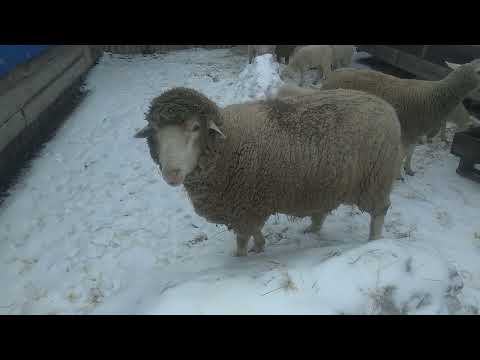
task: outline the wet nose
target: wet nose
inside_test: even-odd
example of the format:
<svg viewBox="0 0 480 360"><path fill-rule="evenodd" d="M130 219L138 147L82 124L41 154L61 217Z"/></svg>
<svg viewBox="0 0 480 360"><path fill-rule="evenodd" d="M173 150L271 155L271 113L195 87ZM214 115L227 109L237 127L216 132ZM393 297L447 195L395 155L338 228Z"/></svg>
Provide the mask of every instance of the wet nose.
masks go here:
<svg viewBox="0 0 480 360"><path fill-rule="evenodd" d="M183 177L182 177L180 169L172 169L165 173L165 174L164 178L167 183L172 186L179 186L183 181Z"/></svg>

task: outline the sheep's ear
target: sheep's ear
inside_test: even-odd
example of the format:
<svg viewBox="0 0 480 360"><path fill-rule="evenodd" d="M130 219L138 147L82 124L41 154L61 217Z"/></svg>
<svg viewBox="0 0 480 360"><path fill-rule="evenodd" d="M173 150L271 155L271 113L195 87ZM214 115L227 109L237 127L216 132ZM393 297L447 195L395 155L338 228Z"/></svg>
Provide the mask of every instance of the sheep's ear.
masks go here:
<svg viewBox="0 0 480 360"><path fill-rule="evenodd" d="M216 132L221 135L221 136L224 140L226 137L224 134L218 127L215 123L214 121L210 120L208 126L209 130L212 130Z"/></svg>
<svg viewBox="0 0 480 360"><path fill-rule="evenodd" d="M144 138L148 137L153 134L153 129L149 124L142 129L137 132L134 136L136 138Z"/></svg>
<svg viewBox="0 0 480 360"><path fill-rule="evenodd" d="M455 70L462 65L458 64L452 63L446 61L447 66L454 70Z"/></svg>

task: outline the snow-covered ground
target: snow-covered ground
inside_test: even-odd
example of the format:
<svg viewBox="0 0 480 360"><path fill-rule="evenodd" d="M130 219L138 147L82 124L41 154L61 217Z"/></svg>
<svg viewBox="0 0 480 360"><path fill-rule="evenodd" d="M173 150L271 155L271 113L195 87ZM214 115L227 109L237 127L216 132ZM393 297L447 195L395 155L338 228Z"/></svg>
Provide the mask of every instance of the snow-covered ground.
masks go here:
<svg viewBox="0 0 480 360"><path fill-rule="evenodd" d="M328 218L319 235L303 235L308 219L291 223L283 216L272 216L263 230L267 241L266 253L240 258L233 257L234 236L222 226L207 223L195 214L183 189L167 187L151 160L145 142L132 137L145 124L143 116L151 99L169 87L186 86L200 90L221 105L265 96L280 83L275 63L266 55L247 67L247 56L231 50L203 50L195 49L151 56L105 55L89 75L86 84L91 93L69 118L65 125L32 163L0 208L0 313L5 314L185 314L453 314L477 313L480 302L480 185L456 175L457 160L444 143L436 142L418 147L413 160L417 175L395 185L382 241L367 242L369 218L354 208L343 206Z"/></svg>

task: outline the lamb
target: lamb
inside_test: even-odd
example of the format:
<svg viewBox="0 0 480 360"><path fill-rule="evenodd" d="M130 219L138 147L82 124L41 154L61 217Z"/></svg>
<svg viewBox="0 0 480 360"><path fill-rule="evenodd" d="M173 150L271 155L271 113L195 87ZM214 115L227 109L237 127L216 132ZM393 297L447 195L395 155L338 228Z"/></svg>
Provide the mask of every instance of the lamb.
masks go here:
<svg viewBox="0 0 480 360"><path fill-rule="evenodd" d="M349 67L351 65L353 56L355 51L354 45L332 45L333 55L333 60L332 69L335 70L339 68Z"/></svg>
<svg viewBox="0 0 480 360"><path fill-rule="evenodd" d="M373 240L381 237L385 215L390 205L390 192L399 167L401 144L400 124L393 107L381 99L363 92L342 89L321 92L296 98L266 100L231 105L221 109L212 101L196 90L179 87L167 91L154 99L146 115L148 125L136 134L136 138L146 138L153 161L159 166L163 179L171 186L184 186L197 214L210 222L225 225L236 234L237 256L246 256L249 238L253 235L255 252L263 251L265 243L261 230L270 215L277 213L287 214L290 218L312 216L312 223L305 231L318 231L328 213L341 204L354 204L371 215L369 239Z"/></svg>
<svg viewBox="0 0 480 360"><path fill-rule="evenodd" d="M275 52L277 57L277 60L280 64L282 58L286 59L285 60L285 64L287 64L288 66L290 56L294 53L294 51L297 46L298 45L277 45L276 48Z"/></svg>
<svg viewBox="0 0 480 360"><path fill-rule="evenodd" d="M274 55L275 53L276 45L248 45L248 49L249 63L250 65L252 62L254 57L259 56L266 54L270 54Z"/></svg>
<svg viewBox="0 0 480 360"><path fill-rule="evenodd" d="M428 81L412 79L401 79L397 77L371 70L340 69L332 72L326 81L322 83L322 90L335 89L339 88L361 90L379 96L394 106L398 114L402 129L402 142L404 147L405 157L404 167L406 174L413 176L414 172L411 167L411 159L416 145L422 136L439 130L445 119L461 102L468 94L480 85L480 60L474 60L473 62L462 65L448 64L454 70L443 79L438 81Z"/></svg>
<svg viewBox="0 0 480 360"><path fill-rule="evenodd" d="M291 60L286 69L286 73L296 72L300 72L300 80L299 85L302 86L304 82L304 72L313 67L318 69L318 74L315 83L318 83L321 77L326 78L330 74L333 60L333 50L331 46L327 45L309 45L296 50Z"/></svg>

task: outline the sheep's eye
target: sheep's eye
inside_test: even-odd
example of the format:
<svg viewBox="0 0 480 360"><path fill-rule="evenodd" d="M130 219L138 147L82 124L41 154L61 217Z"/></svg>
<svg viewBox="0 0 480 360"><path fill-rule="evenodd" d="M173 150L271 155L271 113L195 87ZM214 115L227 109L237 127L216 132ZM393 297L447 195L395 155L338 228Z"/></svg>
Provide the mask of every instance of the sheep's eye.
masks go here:
<svg viewBox="0 0 480 360"><path fill-rule="evenodd" d="M192 128L192 132L195 132L199 130L200 129L200 125L198 124L194 124Z"/></svg>

